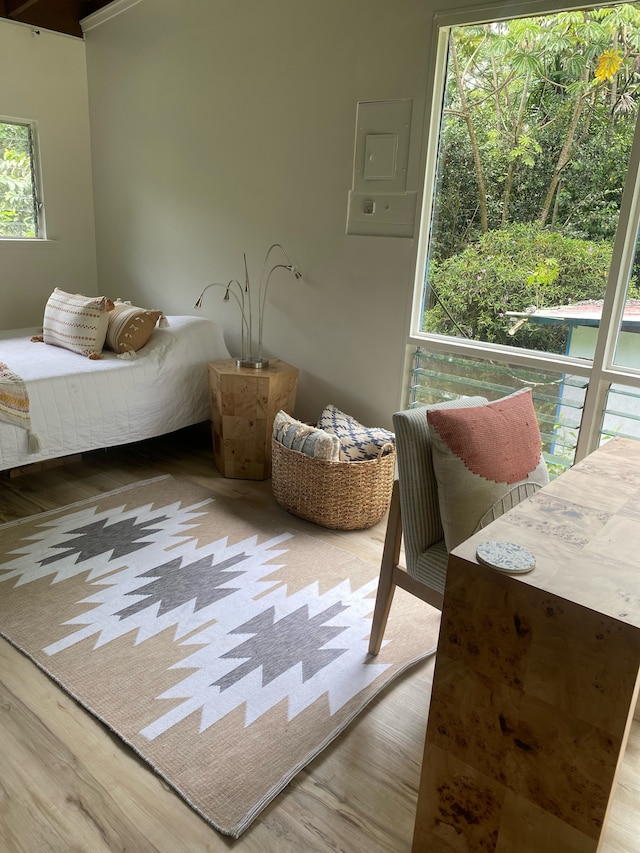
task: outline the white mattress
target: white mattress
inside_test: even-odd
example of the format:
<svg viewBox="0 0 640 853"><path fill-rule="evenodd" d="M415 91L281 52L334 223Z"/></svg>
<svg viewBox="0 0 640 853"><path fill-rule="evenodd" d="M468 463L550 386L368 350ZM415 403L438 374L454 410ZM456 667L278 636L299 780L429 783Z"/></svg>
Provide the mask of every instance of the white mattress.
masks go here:
<svg viewBox="0 0 640 853"><path fill-rule="evenodd" d="M25 381L29 394L32 431L39 439L41 450L35 453L28 453L28 436L25 430L0 420L0 470L94 449L134 442L173 431L210 418L207 363L229 357L220 325L208 319L190 316L168 316L169 327L155 330L148 344L131 359L122 359L105 349L101 360L94 360L58 347L31 341L31 336L42 330L34 329L0 331L0 360Z"/></svg>

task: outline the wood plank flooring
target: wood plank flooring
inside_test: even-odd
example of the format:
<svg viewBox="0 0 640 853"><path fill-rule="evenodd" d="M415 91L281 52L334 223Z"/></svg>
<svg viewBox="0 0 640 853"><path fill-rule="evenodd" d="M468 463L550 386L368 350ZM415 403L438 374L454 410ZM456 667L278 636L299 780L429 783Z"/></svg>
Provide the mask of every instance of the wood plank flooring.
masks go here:
<svg viewBox="0 0 640 853"><path fill-rule="evenodd" d="M433 666L429 661L415 668L386 691L337 740L293 780L237 842L215 832L134 755L10 644L0 639L0 853L223 853L406 853L410 852ZM134 446L88 454L81 461L0 482L0 523L63 505L143 479L166 473L202 484L215 493L258 505L274 505L270 483L222 479L213 466L209 429L200 427ZM640 853L640 723L634 723L601 853ZM290 524L379 565L385 522L363 532L328 531L289 516Z"/></svg>

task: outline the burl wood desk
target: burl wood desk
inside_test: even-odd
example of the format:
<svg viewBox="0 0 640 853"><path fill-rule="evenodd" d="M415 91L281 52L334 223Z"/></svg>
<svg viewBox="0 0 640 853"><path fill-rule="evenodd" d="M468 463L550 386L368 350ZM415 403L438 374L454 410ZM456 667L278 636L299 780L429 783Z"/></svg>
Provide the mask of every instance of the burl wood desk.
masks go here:
<svg viewBox="0 0 640 853"><path fill-rule="evenodd" d="M491 853L591 853L598 849L637 698L640 657L640 442L615 438L532 497L454 550L450 556L419 793L413 853ZM476 563L476 545L486 540L511 541L531 549L537 565L530 574L508 575Z"/></svg>
<svg viewBox="0 0 640 853"><path fill-rule="evenodd" d="M231 478L263 480L271 477L271 435L275 416L280 409L292 415L295 403L299 370L280 359L271 359L268 366L261 369L238 367L234 358L213 362L208 365L214 462L223 476Z"/></svg>

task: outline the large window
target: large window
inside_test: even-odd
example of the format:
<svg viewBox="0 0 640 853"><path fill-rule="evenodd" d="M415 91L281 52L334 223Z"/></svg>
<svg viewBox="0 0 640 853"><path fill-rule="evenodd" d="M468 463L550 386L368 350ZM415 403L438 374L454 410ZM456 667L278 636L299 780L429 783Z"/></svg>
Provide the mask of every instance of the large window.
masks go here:
<svg viewBox="0 0 640 853"><path fill-rule="evenodd" d="M506 388L530 385L540 402L539 412L549 455L558 454L560 467L594 449L603 438L620 433L640 439L640 255L638 249L640 132L636 129L640 94L640 4L635 3L501 20L446 25L440 29L418 267L420 280L414 305L412 341L420 347L412 371L411 403L430 402L452 396L451 377L438 375L436 355L455 365L477 392L493 398ZM617 421L610 393L619 401L624 386L624 414Z"/></svg>
<svg viewBox="0 0 640 853"><path fill-rule="evenodd" d="M43 236L41 224L41 202L37 176L34 131L33 124L0 119L0 239L38 238Z"/></svg>

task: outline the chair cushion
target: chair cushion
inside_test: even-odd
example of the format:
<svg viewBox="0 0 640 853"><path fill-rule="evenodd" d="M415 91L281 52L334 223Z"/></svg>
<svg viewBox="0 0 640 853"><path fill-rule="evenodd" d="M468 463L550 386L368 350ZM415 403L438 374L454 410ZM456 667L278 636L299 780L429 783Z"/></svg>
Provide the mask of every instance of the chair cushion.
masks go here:
<svg viewBox="0 0 640 853"><path fill-rule="evenodd" d="M469 398L465 397L399 411L394 414L392 419L396 439L398 480L402 518L403 542L407 570L411 576L426 583L421 574L419 565L422 555L437 544L442 543L442 549L446 551L438 501L438 490L433 464L431 440L426 411L484 405L489 401L484 397L477 396ZM443 577L447 567L445 558Z"/></svg>
<svg viewBox="0 0 640 853"><path fill-rule="evenodd" d="M541 438L530 389L523 389L507 397L483 405L468 408L429 410L426 414L431 439L433 464L437 482L440 513L447 549L451 550L478 530L485 515L497 504L512 505L534 488L539 488L549 482L548 472L541 451Z"/></svg>
<svg viewBox="0 0 640 853"><path fill-rule="evenodd" d="M339 437L341 448L340 460L345 461L356 461L377 458L384 447L389 444L395 446L395 434L383 428L369 428L364 426L353 417L343 412L332 404L328 404L321 413L317 426L322 429Z"/></svg>

